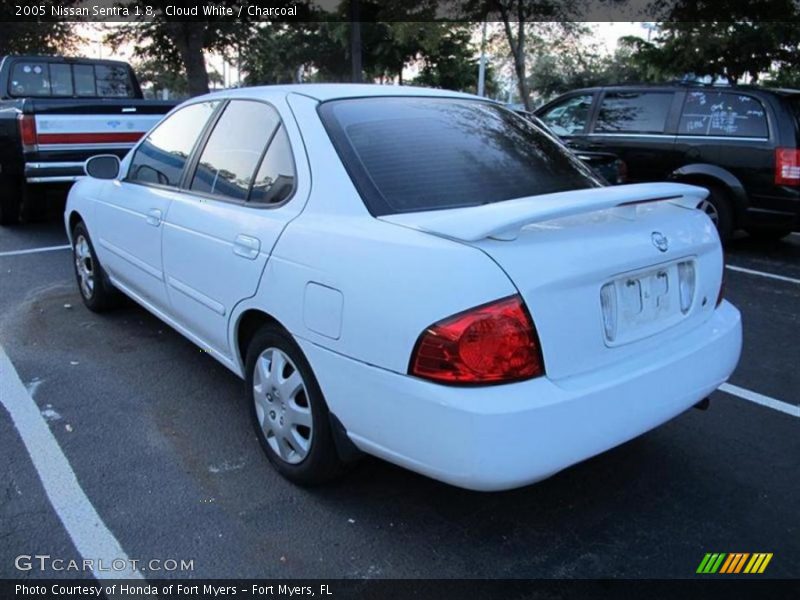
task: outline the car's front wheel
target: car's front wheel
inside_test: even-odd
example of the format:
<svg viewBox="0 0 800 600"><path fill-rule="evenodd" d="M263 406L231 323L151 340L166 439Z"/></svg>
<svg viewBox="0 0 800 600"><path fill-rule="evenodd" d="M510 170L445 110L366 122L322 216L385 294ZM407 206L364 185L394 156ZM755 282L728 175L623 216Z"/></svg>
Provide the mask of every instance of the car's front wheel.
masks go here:
<svg viewBox="0 0 800 600"><path fill-rule="evenodd" d="M329 481L341 473L343 464L338 455L331 428L329 411L318 383L308 362L299 347L287 332L277 325L265 325L254 337L249 346L246 364L246 385L250 398L251 416L256 434L268 458L277 471L289 480L302 485L312 485Z"/></svg>
<svg viewBox="0 0 800 600"><path fill-rule="evenodd" d="M108 281L97 257L87 230L83 222L79 222L74 228L72 232L73 261L76 278L80 294L85 305L94 312L102 312L112 307L116 302L118 293Z"/></svg>

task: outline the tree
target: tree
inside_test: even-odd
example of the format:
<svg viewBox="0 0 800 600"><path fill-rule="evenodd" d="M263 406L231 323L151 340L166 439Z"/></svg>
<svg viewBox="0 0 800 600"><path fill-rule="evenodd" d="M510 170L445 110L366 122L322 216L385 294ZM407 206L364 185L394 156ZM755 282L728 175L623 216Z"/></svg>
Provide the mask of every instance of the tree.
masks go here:
<svg viewBox="0 0 800 600"><path fill-rule="evenodd" d="M576 0L565 0L558 2L551 0L461 0L461 13L469 18L478 21L491 20L499 16L512 59L519 95L527 111L532 109L532 105L527 75L528 49L526 45L529 39L530 22L544 20L565 20L576 11Z"/></svg>
<svg viewBox="0 0 800 600"><path fill-rule="evenodd" d="M423 67L411 84L475 93L477 92L478 62L475 49L472 44L474 26L437 23L435 28L431 28L423 43L423 48L421 58ZM492 96L497 93L497 85L492 67L487 65L486 80L486 94Z"/></svg>
<svg viewBox="0 0 800 600"><path fill-rule="evenodd" d="M70 54L75 52L82 40L75 32L74 23L54 20L25 22L17 21L11 4L4 3L0 5L0 56L8 54L34 54L43 55ZM74 2L63 2L67 5L74 4Z"/></svg>
<svg viewBox="0 0 800 600"><path fill-rule="evenodd" d="M798 46L800 42L800 27L797 23L800 9L792 0L751 0L745 4L737 0L680 0L670 3L661 0L657 2L664 20L659 25L659 32L652 42L636 41L637 55L666 76L683 77L690 74L698 76L724 77L735 84L747 75L753 83L777 64L792 64L796 62ZM793 17L774 20L779 15ZM724 15L725 21L717 20Z"/></svg>
<svg viewBox="0 0 800 600"><path fill-rule="evenodd" d="M237 47L250 39L254 25L247 16L247 10L242 10L242 17L237 20L226 20L220 19L213 21L189 20L185 17L166 17L167 6L177 6L170 0L136 0L128 4L132 11L135 5L139 5L140 21L121 25L105 39L115 48L124 43L134 43L134 55L141 60L153 59L176 70L185 69L190 96L209 92L209 76L206 68L204 52L228 53L232 47ZM247 8L246 0L218 0L214 5L224 5L238 14L240 6ZM309 9L307 4L287 0L286 4L305 10ZM147 6L155 8L155 17L147 17Z"/></svg>

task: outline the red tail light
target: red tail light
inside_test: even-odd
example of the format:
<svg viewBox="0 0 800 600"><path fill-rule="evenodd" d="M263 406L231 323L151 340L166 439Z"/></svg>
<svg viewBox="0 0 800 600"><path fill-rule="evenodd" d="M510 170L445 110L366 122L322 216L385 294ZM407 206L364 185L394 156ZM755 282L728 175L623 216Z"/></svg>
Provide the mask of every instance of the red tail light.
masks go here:
<svg viewBox="0 0 800 600"><path fill-rule="evenodd" d="M788 185L795 186L800 185L800 150L792 148L777 148L775 151L775 185Z"/></svg>
<svg viewBox="0 0 800 600"><path fill-rule="evenodd" d="M20 114L18 117L18 122L21 141L24 149L33 149L37 143L37 135L35 119L34 115L24 114Z"/></svg>
<svg viewBox="0 0 800 600"><path fill-rule="evenodd" d="M719 307L724 299L725 289L725 267L726 261L724 252L723 251L722 264L722 268L720 286L717 297L715 307Z"/></svg>
<svg viewBox="0 0 800 600"><path fill-rule="evenodd" d="M440 382L454 384L484 384L517 381L543 375L544 369L539 342L533 323L520 297L516 295L454 315L427 328L418 340L411 358L409 371L411 375Z"/></svg>

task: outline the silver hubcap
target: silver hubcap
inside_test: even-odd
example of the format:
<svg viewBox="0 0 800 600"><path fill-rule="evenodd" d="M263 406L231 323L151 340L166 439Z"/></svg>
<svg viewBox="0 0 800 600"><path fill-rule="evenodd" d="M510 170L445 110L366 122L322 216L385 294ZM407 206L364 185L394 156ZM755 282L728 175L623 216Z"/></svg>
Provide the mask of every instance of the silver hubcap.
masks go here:
<svg viewBox="0 0 800 600"><path fill-rule="evenodd" d="M719 214L716 207L710 201L706 199L699 204L697 208L707 214L716 227L719 223Z"/></svg>
<svg viewBox="0 0 800 600"><path fill-rule="evenodd" d="M88 299L92 297L95 283L95 276L94 265L89 247L88 242L83 235L79 235L75 241L74 250L74 255L76 270L82 295Z"/></svg>
<svg viewBox="0 0 800 600"><path fill-rule="evenodd" d="M268 348L261 353L256 362L253 380L253 394L258 421L269 446L284 461L291 464L298 464L305 459L311 447L313 436L313 421L310 403L305 384L299 371L289 357L278 348Z"/></svg>

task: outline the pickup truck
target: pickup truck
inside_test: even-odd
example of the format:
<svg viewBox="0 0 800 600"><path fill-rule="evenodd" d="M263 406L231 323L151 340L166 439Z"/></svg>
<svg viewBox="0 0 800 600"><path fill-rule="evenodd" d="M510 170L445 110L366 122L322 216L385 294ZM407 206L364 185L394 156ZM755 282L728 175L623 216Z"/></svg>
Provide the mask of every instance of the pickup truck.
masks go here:
<svg viewBox="0 0 800 600"><path fill-rule="evenodd" d="M133 70L125 62L79 58L33 56L5 56L0 59L0 225L19 223L20 218L33 219L43 210L49 188L66 188L84 174L83 166L86 159L96 154L114 154L121 158L156 123L175 106L176 102L145 100Z"/></svg>

